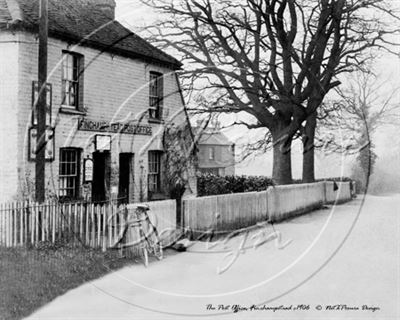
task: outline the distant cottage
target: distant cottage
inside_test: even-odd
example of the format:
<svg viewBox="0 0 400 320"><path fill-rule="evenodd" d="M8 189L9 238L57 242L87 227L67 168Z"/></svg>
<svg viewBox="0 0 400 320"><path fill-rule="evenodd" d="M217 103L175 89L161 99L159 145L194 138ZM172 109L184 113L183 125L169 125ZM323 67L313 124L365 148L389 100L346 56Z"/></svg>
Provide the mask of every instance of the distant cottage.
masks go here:
<svg viewBox="0 0 400 320"><path fill-rule="evenodd" d="M209 173L222 176L231 175L235 175L235 144L228 139L225 134L220 131L219 124L216 124L211 127L206 129L202 132L197 128L198 133L200 136L197 147L198 147L198 170L202 173Z"/></svg>
<svg viewBox="0 0 400 320"><path fill-rule="evenodd" d="M115 0L49 0L49 29L47 103L47 118L46 183L48 196L56 195L59 199L103 201L118 197L126 202L146 200L149 194L162 199L164 193L162 165L163 151L162 134L165 123L172 121L177 124L187 121L184 113L178 110L184 110L176 73L181 67L181 62L154 47L115 20ZM38 22L39 0L0 0L0 105L2 112L2 123L0 131L0 201L10 200L18 195L25 196L33 193L34 181L37 115L32 108L38 95L37 75L38 65Z"/></svg>

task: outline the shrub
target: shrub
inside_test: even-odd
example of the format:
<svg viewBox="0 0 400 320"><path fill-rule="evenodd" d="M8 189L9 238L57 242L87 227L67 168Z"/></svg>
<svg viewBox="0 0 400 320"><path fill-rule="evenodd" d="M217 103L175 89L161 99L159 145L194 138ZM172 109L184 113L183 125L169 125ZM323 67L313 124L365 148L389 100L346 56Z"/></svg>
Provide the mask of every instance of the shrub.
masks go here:
<svg viewBox="0 0 400 320"><path fill-rule="evenodd" d="M198 196L203 196L223 194L236 193L248 192L257 191L262 191L273 185L273 182L271 178L260 176L224 176L224 177L211 174L201 174L197 176L197 182Z"/></svg>
<svg viewBox="0 0 400 320"><path fill-rule="evenodd" d="M269 186L274 186L272 179L268 177L262 176L219 176L207 173L197 175L197 182L198 196L204 196L224 194L250 192L266 190ZM347 182L352 181L352 179L348 177L330 177L332 178L316 179L316 182L326 181ZM299 184L303 183L302 180L293 180L293 184Z"/></svg>

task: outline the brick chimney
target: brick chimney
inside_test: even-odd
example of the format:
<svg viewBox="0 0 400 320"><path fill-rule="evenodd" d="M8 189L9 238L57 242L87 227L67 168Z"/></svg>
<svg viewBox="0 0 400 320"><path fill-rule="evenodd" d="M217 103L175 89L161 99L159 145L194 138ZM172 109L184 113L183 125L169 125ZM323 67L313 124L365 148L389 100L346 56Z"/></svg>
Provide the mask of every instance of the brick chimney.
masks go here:
<svg viewBox="0 0 400 320"><path fill-rule="evenodd" d="M115 12L116 4L115 0L82 0L85 2L89 5L91 6L95 6L97 9L102 11L106 16L112 20L116 19L115 18Z"/></svg>

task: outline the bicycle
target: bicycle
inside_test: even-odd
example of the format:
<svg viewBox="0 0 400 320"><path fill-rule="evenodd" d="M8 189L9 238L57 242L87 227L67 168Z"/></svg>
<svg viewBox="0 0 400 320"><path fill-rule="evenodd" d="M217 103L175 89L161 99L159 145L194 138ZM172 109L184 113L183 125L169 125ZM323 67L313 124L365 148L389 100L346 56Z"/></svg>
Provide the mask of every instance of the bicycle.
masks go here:
<svg viewBox="0 0 400 320"><path fill-rule="evenodd" d="M124 217L125 225L122 231L119 235L118 238L112 247L115 248L119 248L131 246L135 246L139 249L139 254L143 261L145 267L148 267L148 253L153 254L160 261L163 257L163 252L157 229L151 221L147 213L150 209L147 204L140 204L136 205L129 205L125 208ZM136 236L132 237L134 233L128 232L131 227L136 228L137 232ZM134 209L134 218L130 217L132 215L127 213L129 209Z"/></svg>
<svg viewBox="0 0 400 320"><path fill-rule="evenodd" d="M149 206L145 204L135 205L136 220L132 222L131 226L138 226L139 232L139 240L140 238L139 250L140 254L146 268L148 265L148 253L152 254L159 260L163 259L163 254L161 242L159 238L157 229L151 221L147 213L148 210L150 210Z"/></svg>

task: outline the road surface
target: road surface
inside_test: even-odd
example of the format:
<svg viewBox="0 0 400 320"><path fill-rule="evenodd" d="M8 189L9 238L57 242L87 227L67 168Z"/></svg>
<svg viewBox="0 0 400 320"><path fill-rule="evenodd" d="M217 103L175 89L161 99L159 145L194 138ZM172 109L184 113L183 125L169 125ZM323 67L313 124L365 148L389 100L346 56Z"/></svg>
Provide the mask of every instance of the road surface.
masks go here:
<svg viewBox="0 0 400 320"><path fill-rule="evenodd" d="M320 210L276 225L274 231L271 226L251 231L226 240L225 244L194 242L187 252L169 256L161 262L152 261L148 269L141 265L130 266L84 285L58 298L32 315L30 319L200 319L380 319L400 319L399 304L399 281L400 195L384 196L369 196L363 201L362 197L345 204ZM252 248L258 243L257 249Z"/></svg>

